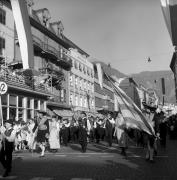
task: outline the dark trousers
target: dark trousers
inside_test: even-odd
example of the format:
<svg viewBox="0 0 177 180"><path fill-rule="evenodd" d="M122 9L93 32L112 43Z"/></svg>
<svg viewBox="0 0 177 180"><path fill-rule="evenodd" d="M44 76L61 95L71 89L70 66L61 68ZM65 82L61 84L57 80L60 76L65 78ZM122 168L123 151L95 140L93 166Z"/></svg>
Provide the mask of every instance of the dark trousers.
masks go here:
<svg viewBox="0 0 177 180"><path fill-rule="evenodd" d="M63 143L66 147L68 143L69 133L69 132L68 128L64 128L62 131L62 135Z"/></svg>
<svg viewBox="0 0 177 180"><path fill-rule="evenodd" d="M11 171L12 165L12 155L14 144L15 143L11 142L5 141L5 142L0 152L0 161L3 167L9 172ZM4 147L5 144L5 149Z"/></svg>
<svg viewBox="0 0 177 180"><path fill-rule="evenodd" d="M108 143L108 144L111 148L112 144L112 129L110 130L106 130L106 139Z"/></svg>

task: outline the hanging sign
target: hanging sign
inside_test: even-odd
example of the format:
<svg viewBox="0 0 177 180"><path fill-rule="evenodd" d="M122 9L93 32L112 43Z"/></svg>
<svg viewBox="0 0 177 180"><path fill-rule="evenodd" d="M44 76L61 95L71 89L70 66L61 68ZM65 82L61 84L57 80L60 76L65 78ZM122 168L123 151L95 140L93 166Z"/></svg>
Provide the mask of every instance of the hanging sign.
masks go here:
<svg viewBox="0 0 177 180"><path fill-rule="evenodd" d="M2 95L6 93L8 89L8 87L6 83L1 81L0 82L0 95Z"/></svg>

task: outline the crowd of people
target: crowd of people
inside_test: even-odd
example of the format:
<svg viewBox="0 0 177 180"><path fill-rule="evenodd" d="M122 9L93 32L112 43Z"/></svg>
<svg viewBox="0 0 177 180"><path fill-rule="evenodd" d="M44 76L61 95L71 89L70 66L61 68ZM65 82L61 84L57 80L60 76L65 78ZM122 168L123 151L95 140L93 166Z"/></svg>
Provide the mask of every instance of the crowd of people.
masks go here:
<svg viewBox="0 0 177 180"><path fill-rule="evenodd" d="M121 154L126 157L126 150L128 147L128 139L134 139L137 146L147 147L146 158L149 162L154 162L154 157L157 153L157 141L159 140L162 147L166 148L166 136L169 129L170 138L174 138L175 134L176 122L173 116L166 118L166 117L163 111L155 112L153 120L152 120L155 132L155 137L154 135L150 135L142 131L137 130L133 129L127 129L125 126L124 119L120 111L113 114L108 113L101 118L99 117L87 116L86 112L82 112L78 118L72 118L72 120L67 119L63 119L56 115L49 116L48 112L42 111L38 111L34 119L28 119L27 122L21 121L17 121L10 119L4 121L4 126L1 126L0 131L0 161L5 169L4 177L8 175L11 171L12 155L13 150L17 151L22 150L28 150L33 152L39 150L40 154L39 158L40 157L44 157L46 149L52 152L57 152L62 146L66 146L70 143L79 143L81 146L81 150L84 154L86 152L88 143L98 143L101 141L107 141L107 146L111 147L114 140L118 144L121 150Z"/></svg>
<svg viewBox="0 0 177 180"><path fill-rule="evenodd" d="M85 144L81 151L85 152L86 150L85 146L88 142L92 142L99 143L101 139L102 141L106 140L108 144L111 148L114 136L119 137L121 133L118 130L119 125L119 121L117 121L111 116L113 115L109 113L102 118L90 116L88 117L83 111L77 119L72 118L72 120L60 118L56 115L49 116L46 112L42 111L38 111L35 119L28 119L27 122L21 121L13 121L13 128L16 133L14 144L14 150L16 151L21 150L25 150L34 151L38 149L38 146L42 151L41 156L44 156L44 148L42 144L50 151L55 152L59 149L61 145L66 146L70 143L79 143L83 142ZM41 145L39 147L39 143L40 141Z"/></svg>

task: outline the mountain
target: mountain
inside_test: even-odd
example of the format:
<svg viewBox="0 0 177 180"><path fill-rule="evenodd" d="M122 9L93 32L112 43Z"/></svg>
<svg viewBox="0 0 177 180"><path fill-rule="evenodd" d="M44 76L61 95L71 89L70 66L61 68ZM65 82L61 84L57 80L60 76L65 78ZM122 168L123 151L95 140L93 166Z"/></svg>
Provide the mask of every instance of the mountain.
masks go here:
<svg viewBox="0 0 177 180"><path fill-rule="evenodd" d="M135 81L139 84L141 84L145 86L143 87L155 89L157 93L160 98L161 103L162 101L162 96L163 98L162 91L162 85L161 78L164 78L165 82L165 102L171 103L175 103L176 102L175 91L174 76L172 72L173 71L145 71L140 73L131 75Z"/></svg>
<svg viewBox="0 0 177 180"><path fill-rule="evenodd" d="M104 72L109 75L112 76L113 75L118 77L119 78L126 77L128 76L118 70L112 67L111 68L111 64L107 64L98 60L94 59L90 59L89 61L95 64L98 63L100 63L102 68L103 68Z"/></svg>
<svg viewBox="0 0 177 180"><path fill-rule="evenodd" d="M130 75L130 76L125 74L114 68L110 65L95 59L92 59L91 62L95 63L93 64L100 63L103 69L108 75L112 75L118 77L116 78L128 77L132 77L138 84L142 84L146 89L151 88L155 90L162 103L163 98L162 89L162 85L161 78L164 78L165 82L165 94L164 99L165 97L165 102L172 103L176 103L175 91L174 76L171 70L167 71L169 70L159 71L146 71L139 73Z"/></svg>

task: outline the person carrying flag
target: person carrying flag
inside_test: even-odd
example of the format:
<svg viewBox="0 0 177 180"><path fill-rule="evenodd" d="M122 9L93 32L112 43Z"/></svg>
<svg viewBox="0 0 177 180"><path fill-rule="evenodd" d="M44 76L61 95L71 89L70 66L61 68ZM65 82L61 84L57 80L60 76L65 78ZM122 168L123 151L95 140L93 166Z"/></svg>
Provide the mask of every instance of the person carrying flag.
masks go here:
<svg viewBox="0 0 177 180"><path fill-rule="evenodd" d="M15 122L11 119L9 119L4 121L5 127L5 129L4 129L1 127L2 142L0 152L0 161L5 170L3 176L3 177L7 177L11 171L12 167L12 155L14 147L15 138L16 136L16 132L13 128L13 122Z"/></svg>

